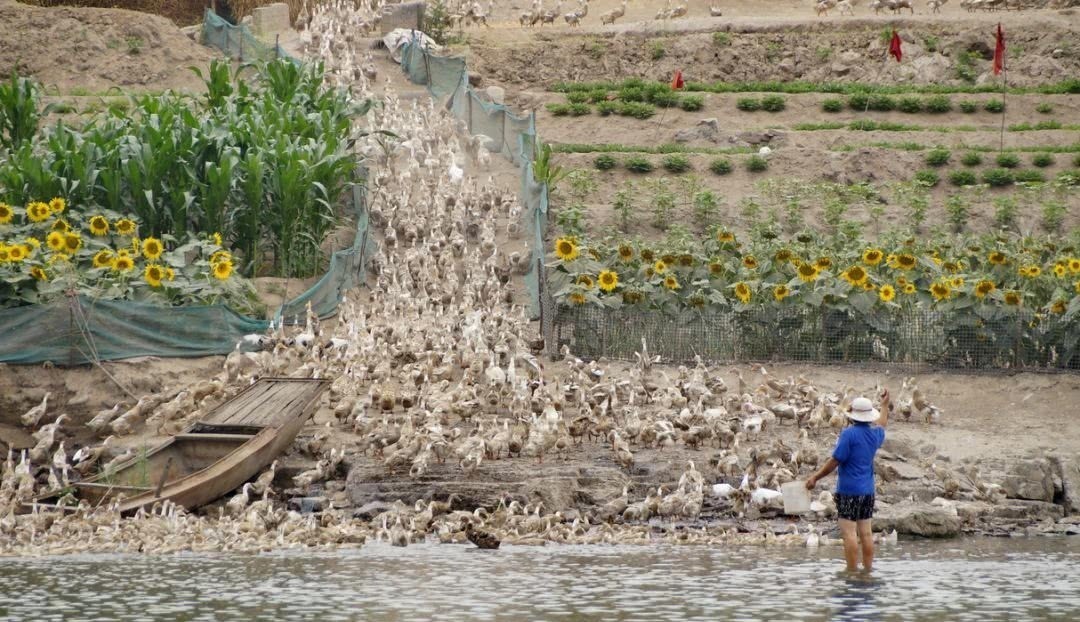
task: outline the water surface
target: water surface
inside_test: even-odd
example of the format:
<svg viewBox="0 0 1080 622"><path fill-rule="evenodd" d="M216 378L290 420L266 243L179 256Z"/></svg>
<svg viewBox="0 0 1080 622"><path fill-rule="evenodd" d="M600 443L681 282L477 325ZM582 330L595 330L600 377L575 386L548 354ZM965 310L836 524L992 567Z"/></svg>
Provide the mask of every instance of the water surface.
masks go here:
<svg viewBox="0 0 1080 622"><path fill-rule="evenodd" d="M509 547L491 553L470 547L427 544L402 549L375 542L360 549L326 552L294 551L260 555L84 556L0 560L0 620L111 620L256 620L379 621L402 620L829 620L1080 620L1080 538L1018 539L976 539L941 542L906 542L881 550L873 576L853 578L843 574L840 548L723 547L621 547L587 546Z"/></svg>

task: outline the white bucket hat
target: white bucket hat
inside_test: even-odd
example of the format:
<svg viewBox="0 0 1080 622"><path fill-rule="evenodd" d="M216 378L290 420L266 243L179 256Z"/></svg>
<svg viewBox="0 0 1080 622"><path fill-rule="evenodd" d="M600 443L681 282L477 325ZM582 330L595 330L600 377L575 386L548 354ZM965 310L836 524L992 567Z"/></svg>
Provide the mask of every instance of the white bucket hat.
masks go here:
<svg viewBox="0 0 1080 622"><path fill-rule="evenodd" d="M854 421L871 423L877 421L880 416L879 411L874 408L870 400L864 397L858 397L853 400L851 404L851 410L845 415Z"/></svg>

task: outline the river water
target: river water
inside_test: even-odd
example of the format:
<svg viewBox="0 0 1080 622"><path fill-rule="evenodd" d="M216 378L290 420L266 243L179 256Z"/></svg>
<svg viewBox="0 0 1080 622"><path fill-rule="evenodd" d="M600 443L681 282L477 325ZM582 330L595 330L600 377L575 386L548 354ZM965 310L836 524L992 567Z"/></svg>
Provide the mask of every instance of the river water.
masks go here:
<svg viewBox="0 0 1080 622"><path fill-rule="evenodd" d="M422 544L402 549L379 543L333 552L294 551L259 555L95 556L0 559L0 619L33 621L236 620L388 621L393 620L619 620L1080 620L1080 538L1016 538L912 542L881 549L872 576L855 578L837 571L842 565L840 548L728 547L509 546L497 551L481 551L469 546Z"/></svg>

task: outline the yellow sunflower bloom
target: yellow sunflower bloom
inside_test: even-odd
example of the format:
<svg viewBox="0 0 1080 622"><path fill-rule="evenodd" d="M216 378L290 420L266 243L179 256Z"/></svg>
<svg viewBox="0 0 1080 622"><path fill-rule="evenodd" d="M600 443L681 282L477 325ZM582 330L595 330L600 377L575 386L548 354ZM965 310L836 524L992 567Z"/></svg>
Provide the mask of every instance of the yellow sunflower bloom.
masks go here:
<svg viewBox="0 0 1080 622"><path fill-rule="evenodd" d="M694 259L693 255L689 254L683 254L678 257L678 262L680 266L685 267L693 267L694 263Z"/></svg>
<svg viewBox="0 0 1080 622"><path fill-rule="evenodd" d="M60 197L54 197L48 204L50 211L55 214L63 213L66 208L66 200Z"/></svg>
<svg viewBox="0 0 1080 622"><path fill-rule="evenodd" d="M131 271L134 267L134 261L130 256L124 255L118 255L113 259L112 266L113 270L117 272L124 273Z"/></svg>
<svg viewBox="0 0 1080 622"><path fill-rule="evenodd" d="M41 245L41 241L35 237L31 236L31 237L26 238L26 244L27 244L35 249L39 249Z"/></svg>
<svg viewBox="0 0 1080 622"><path fill-rule="evenodd" d="M748 285L744 282L740 282L735 285L735 295L743 304L747 304L750 301L752 293Z"/></svg>
<svg viewBox="0 0 1080 622"><path fill-rule="evenodd" d="M32 202L27 205L26 210L27 216L30 221L35 223L42 222L49 218L50 214L50 209L47 203L39 202Z"/></svg>
<svg viewBox="0 0 1080 622"><path fill-rule="evenodd" d="M642 260L647 263L652 263L655 258L655 253L650 249L642 249L640 253Z"/></svg>
<svg viewBox="0 0 1080 622"><path fill-rule="evenodd" d="M10 261L10 248L6 245L0 243L0 263L6 263Z"/></svg>
<svg viewBox="0 0 1080 622"><path fill-rule="evenodd" d="M886 259L886 263L889 267L893 268L897 268L897 255L893 254L889 254Z"/></svg>
<svg viewBox="0 0 1080 622"><path fill-rule="evenodd" d="M1055 300L1050 307L1050 312L1057 314L1063 314L1066 310L1066 302L1063 300Z"/></svg>
<svg viewBox="0 0 1080 622"><path fill-rule="evenodd" d="M862 289L865 291L876 291L876 286L872 283L868 281L862 284Z"/></svg>
<svg viewBox="0 0 1080 622"><path fill-rule="evenodd" d="M1005 293L1004 298L1005 303L1010 306L1020 306L1022 303L1022 295L1019 291L1011 290Z"/></svg>
<svg viewBox="0 0 1080 622"><path fill-rule="evenodd" d="M588 290L592 289L594 282L591 276L584 274L577 276L576 283L581 286ZM222 261L213 261L210 262L214 265Z"/></svg>
<svg viewBox="0 0 1080 622"><path fill-rule="evenodd" d="M27 254L24 246L19 245L7 246L7 252L8 260L14 263L18 263L24 260Z"/></svg>
<svg viewBox="0 0 1080 622"><path fill-rule="evenodd" d="M989 280L981 280L976 285L974 291L975 296L981 299L996 290L996 286L994 282Z"/></svg>
<svg viewBox="0 0 1080 622"><path fill-rule="evenodd" d="M663 286L667 289L673 291L680 289L681 285L675 275L669 275L664 279Z"/></svg>
<svg viewBox="0 0 1080 622"><path fill-rule="evenodd" d="M149 264L145 267L144 274L144 279L150 286L155 288L160 287L164 278L166 278L166 273L162 266L155 264Z"/></svg>
<svg viewBox="0 0 1080 622"><path fill-rule="evenodd" d="M1056 277L1060 278L1064 278L1068 273L1068 268L1066 264L1061 262L1059 262L1054 265L1053 271Z"/></svg>
<svg viewBox="0 0 1080 622"><path fill-rule="evenodd" d="M30 269L29 275L36 280L40 281L44 281L48 280L48 276L44 269L38 266L35 266Z"/></svg>
<svg viewBox="0 0 1080 622"><path fill-rule="evenodd" d="M785 285L779 285L773 288L773 295L774 299L778 302L782 301L791 294L791 290Z"/></svg>
<svg viewBox="0 0 1080 622"><path fill-rule="evenodd" d="M1030 265L1023 267L1018 271L1020 275L1029 278L1033 278L1037 277L1041 275L1041 267L1037 265Z"/></svg>
<svg viewBox="0 0 1080 622"><path fill-rule="evenodd" d="M832 265L832 261L830 257L826 256L822 256L817 259L814 263L814 265L818 270L823 271L829 269Z"/></svg>
<svg viewBox="0 0 1080 622"><path fill-rule="evenodd" d="M222 261L213 265L212 268L213 276L219 280L227 280L233 271L233 265L231 261Z"/></svg>
<svg viewBox="0 0 1080 622"><path fill-rule="evenodd" d="M781 263L789 261L795 256L790 250L786 248L782 248L774 254L774 261Z"/></svg>
<svg viewBox="0 0 1080 622"><path fill-rule="evenodd" d="M965 280L961 277L953 277L949 282L951 287L955 289L958 289L964 286Z"/></svg>
<svg viewBox="0 0 1080 622"><path fill-rule="evenodd" d="M815 264L807 263L803 263L798 267L797 272L801 281L806 282L813 282L819 277L819 270Z"/></svg>
<svg viewBox="0 0 1080 622"><path fill-rule="evenodd" d="M223 246L223 242L221 234L218 232L212 233L212 239L215 245L219 246Z"/></svg>
<svg viewBox="0 0 1080 622"><path fill-rule="evenodd" d="M634 251L633 247L627 244L621 244L618 249L618 255L621 261L627 263L633 260L634 256Z"/></svg>
<svg viewBox="0 0 1080 622"><path fill-rule="evenodd" d="M558 259L565 261L573 261L580 255L580 251L576 243L571 238L558 238L555 242L555 253Z"/></svg>
<svg viewBox="0 0 1080 622"><path fill-rule="evenodd" d="M64 234L58 231L54 231L49 233L46 239L46 243L49 248L54 251L62 251L65 245Z"/></svg>
<svg viewBox="0 0 1080 622"><path fill-rule="evenodd" d="M722 262L718 261L712 261L709 265L709 269L710 273L714 276L718 276L724 273L724 266Z"/></svg>
<svg viewBox="0 0 1080 622"><path fill-rule="evenodd" d="M869 266L876 266L881 262L884 256L883 252L880 249L872 248L864 251L862 257L862 261Z"/></svg>
<svg viewBox="0 0 1080 622"><path fill-rule="evenodd" d="M95 215L89 219L89 229L91 233L96 236L103 236L108 234L110 229L108 220L103 215Z"/></svg>
<svg viewBox="0 0 1080 622"><path fill-rule="evenodd" d="M656 261L653 265L653 269L656 274L664 274L668 267L666 263L661 259Z"/></svg>
<svg viewBox="0 0 1080 622"><path fill-rule="evenodd" d="M752 270L758 268L758 262L756 258L752 255L747 255L742 258L742 262L743 266L747 268Z"/></svg>
<svg viewBox="0 0 1080 622"><path fill-rule="evenodd" d="M83 242L80 234L75 232L69 232L64 234L64 253L73 254L79 250L82 246Z"/></svg>
<svg viewBox="0 0 1080 622"><path fill-rule="evenodd" d="M880 287L878 291L878 296L881 301L887 303L893 301L896 295L896 292L893 286L888 284L885 284Z"/></svg>
<svg viewBox="0 0 1080 622"><path fill-rule="evenodd" d="M720 243L724 244L731 243L735 241L735 235L731 232L727 230L721 230L717 232L717 239Z"/></svg>
<svg viewBox="0 0 1080 622"><path fill-rule="evenodd" d="M161 257L164 251L163 244L157 238L151 237L143 239L141 246L143 255L150 260L156 260Z"/></svg>
<svg viewBox="0 0 1080 622"><path fill-rule="evenodd" d="M947 283L938 281L931 285L930 292L936 300L940 301L948 299L951 295L951 289Z"/></svg>
<svg viewBox="0 0 1080 622"><path fill-rule="evenodd" d="M598 277L599 287L602 291L609 292L613 291L618 286L618 275L614 271L608 270L604 270L599 273Z"/></svg>
<svg viewBox="0 0 1080 622"><path fill-rule="evenodd" d="M0 202L0 224L9 224L12 220L14 216L14 211L12 207L6 203Z"/></svg>
<svg viewBox="0 0 1080 622"><path fill-rule="evenodd" d="M999 251L994 251L989 254L987 258L989 262L994 265L1005 265L1008 260L1007 256L1003 253Z"/></svg>
<svg viewBox="0 0 1080 622"><path fill-rule="evenodd" d="M104 268L111 267L114 257L112 251L108 249L99 250L93 257L92 262L93 268Z"/></svg>
<svg viewBox="0 0 1080 622"><path fill-rule="evenodd" d="M904 284L901 291L905 294L910 295L916 293L917 289L914 283L909 282Z"/></svg>
<svg viewBox="0 0 1080 622"><path fill-rule="evenodd" d="M568 298L570 302L576 305L582 305L587 301L585 294L581 292L575 291L570 294Z"/></svg>
<svg viewBox="0 0 1080 622"><path fill-rule="evenodd" d="M865 269L857 265L855 265L850 267L841 274L841 277L852 286L861 286L868 281L868 275Z"/></svg>
<svg viewBox="0 0 1080 622"><path fill-rule="evenodd" d="M60 232L65 233L71 230L70 224L63 218L58 218L52 223L51 230Z"/></svg>
<svg viewBox="0 0 1080 622"><path fill-rule="evenodd" d="M913 255L904 253L897 256L896 263L896 268L907 271L914 269L917 264L917 260Z"/></svg>
<svg viewBox="0 0 1080 622"><path fill-rule="evenodd" d="M134 235L136 229L136 222L126 218L121 218L114 223L117 233L124 236Z"/></svg>
<svg viewBox="0 0 1080 622"><path fill-rule="evenodd" d="M165 268L166 280L170 281L174 281L175 275L173 268L169 267Z"/></svg>
<svg viewBox="0 0 1080 622"><path fill-rule="evenodd" d="M1080 259L1076 258L1070 258L1068 261L1068 266L1070 273L1075 274L1080 273Z"/></svg>

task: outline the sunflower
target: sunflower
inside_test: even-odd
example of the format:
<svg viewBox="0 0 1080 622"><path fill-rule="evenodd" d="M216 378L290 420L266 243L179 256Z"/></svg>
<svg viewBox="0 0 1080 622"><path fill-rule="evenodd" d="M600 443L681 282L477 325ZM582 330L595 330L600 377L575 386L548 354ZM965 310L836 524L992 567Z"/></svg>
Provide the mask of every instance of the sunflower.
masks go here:
<svg viewBox="0 0 1080 622"><path fill-rule="evenodd" d="M634 252L633 247L627 244L623 244L618 247L618 255L621 261L627 263L633 260L634 256Z"/></svg>
<svg viewBox="0 0 1080 622"><path fill-rule="evenodd" d="M582 274L577 277L576 282L579 285L583 287L587 290L591 290L595 283L590 275ZM214 261L212 260L210 265L215 265L225 260Z"/></svg>
<svg viewBox="0 0 1080 622"><path fill-rule="evenodd" d="M44 269L38 266L35 266L30 269L29 275L36 280L40 281L44 281L48 279L48 277Z"/></svg>
<svg viewBox="0 0 1080 622"><path fill-rule="evenodd" d="M569 298L570 302L576 305L583 305L586 301L586 297L584 293L577 291L570 293Z"/></svg>
<svg viewBox="0 0 1080 622"><path fill-rule="evenodd" d="M931 285L930 292L937 301L947 300L951 294L951 289L947 283L938 281Z"/></svg>
<svg viewBox="0 0 1080 622"><path fill-rule="evenodd" d="M0 263L5 263L10 261L10 247L0 243Z"/></svg>
<svg viewBox="0 0 1080 622"><path fill-rule="evenodd" d="M851 285L854 286L861 286L868 281L868 275L864 268L854 264L841 274L841 277Z"/></svg>
<svg viewBox="0 0 1080 622"><path fill-rule="evenodd" d="M752 293L748 285L744 282L740 282L735 285L735 296L744 304L746 304L750 301Z"/></svg>
<svg viewBox="0 0 1080 622"><path fill-rule="evenodd" d="M706 298L702 292L699 291L688 297L687 302L691 307L699 309L704 307L707 302Z"/></svg>
<svg viewBox="0 0 1080 622"><path fill-rule="evenodd" d="M893 286L888 284L880 286L878 293L879 299L883 302L887 303L892 301L896 297L896 292Z"/></svg>
<svg viewBox="0 0 1080 622"><path fill-rule="evenodd" d="M109 234L109 224L107 219L101 215L94 215L89 221L89 228L92 235L99 236L103 236Z"/></svg>
<svg viewBox="0 0 1080 622"><path fill-rule="evenodd" d="M173 281L175 277L175 273L172 267L166 267L165 272L165 276L167 281Z"/></svg>
<svg viewBox="0 0 1080 622"><path fill-rule="evenodd" d="M645 297L644 293L636 289L629 289L623 292L623 299L626 304L635 304L643 301Z"/></svg>
<svg viewBox="0 0 1080 622"><path fill-rule="evenodd" d="M896 263L897 268L905 271L914 269L917 264L917 260L913 255L904 253L897 256Z"/></svg>
<svg viewBox="0 0 1080 622"><path fill-rule="evenodd" d="M752 270L758 268L758 262L756 258L752 255L747 255L742 258L742 262L743 266L747 268Z"/></svg>
<svg viewBox="0 0 1080 622"><path fill-rule="evenodd" d="M1068 262L1068 266L1069 270L1072 274L1080 273L1080 259L1076 258L1070 258Z"/></svg>
<svg viewBox="0 0 1080 622"><path fill-rule="evenodd" d="M1034 265L1030 265L1022 267L1018 270L1019 274L1028 278L1034 278L1040 276L1041 272L1041 267Z"/></svg>
<svg viewBox="0 0 1080 622"><path fill-rule="evenodd" d="M996 286L994 282L989 280L981 280L976 285L974 291L975 296L981 299L996 290Z"/></svg>
<svg viewBox="0 0 1080 622"><path fill-rule="evenodd" d="M575 242L568 238L558 238L555 242L555 251L556 255L560 260L567 261L572 261L578 257L580 253L579 249Z"/></svg>
<svg viewBox="0 0 1080 622"><path fill-rule="evenodd" d="M946 261L942 266L944 270L950 273L955 273L960 271L961 266L958 262L950 261Z"/></svg>
<svg viewBox="0 0 1080 622"><path fill-rule="evenodd" d="M25 247L18 245L7 246L8 260L14 263L18 263L22 261L26 258L27 254Z"/></svg>
<svg viewBox="0 0 1080 622"><path fill-rule="evenodd" d="M64 249L65 242L63 233L55 231L49 233L46 239L47 246L54 251L60 251Z"/></svg>
<svg viewBox="0 0 1080 622"><path fill-rule="evenodd" d="M1050 312L1057 314L1063 314L1066 309L1066 302L1061 299L1054 301L1050 307Z"/></svg>
<svg viewBox="0 0 1080 622"><path fill-rule="evenodd" d="M65 233L71 230L70 224L63 218L58 218L52 223L51 230L60 232Z"/></svg>
<svg viewBox="0 0 1080 622"><path fill-rule="evenodd" d="M114 223L117 233L124 236L134 235L136 229L136 222L126 218L121 218Z"/></svg>
<svg viewBox="0 0 1080 622"><path fill-rule="evenodd" d="M774 287L773 292L773 296L776 301L780 302L791 294L791 290L787 286L782 284Z"/></svg>
<svg viewBox="0 0 1080 622"><path fill-rule="evenodd" d="M876 287L872 282L866 281L868 282L863 283L862 288L865 291L876 291Z"/></svg>
<svg viewBox="0 0 1080 622"><path fill-rule="evenodd" d="M588 252L591 258L598 261L602 259L602 256L600 252L597 248L589 248Z"/></svg>
<svg viewBox="0 0 1080 622"><path fill-rule="evenodd" d="M47 219L50 215L50 209L47 203L40 202L32 202L27 205L26 211L28 219L32 222L41 222Z"/></svg>
<svg viewBox="0 0 1080 622"><path fill-rule="evenodd" d="M709 263L709 269L710 273L714 276L718 276L724 273L724 266L722 262L718 261L713 261Z"/></svg>
<svg viewBox="0 0 1080 622"><path fill-rule="evenodd" d="M1063 278L1067 275L1068 271L1068 267L1063 262L1059 262L1054 265L1053 271L1056 277Z"/></svg>
<svg viewBox="0 0 1080 622"><path fill-rule="evenodd" d="M734 234L727 230L721 230L717 232L717 240L722 244L733 243L736 239Z"/></svg>
<svg viewBox="0 0 1080 622"><path fill-rule="evenodd" d="M66 208L66 200L60 197L55 197L51 199L48 205L51 212L56 214L63 213Z"/></svg>
<svg viewBox="0 0 1080 622"><path fill-rule="evenodd" d="M219 246L223 246L223 242L221 234L218 232L212 233L212 239L215 245Z"/></svg>
<svg viewBox="0 0 1080 622"><path fill-rule="evenodd" d="M686 253L678 256L678 262L680 266L685 267L692 267L694 264L694 257L690 254Z"/></svg>
<svg viewBox="0 0 1080 622"><path fill-rule="evenodd" d="M124 273L134 269L134 260L130 257L126 255L118 255L113 260L112 265L113 271Z"/></svg>
<svg viewBox="0 0 1080 622"><path fill-rule="evenodd" d="M821 271L828 270L832 265L832 261L830 257L826 256L821 256L814 262L814 266Z"/></svg>
<svg viewBox="0 0 1080 622"><path fill-rule="evenodd" d="M213 276L219 280L227 280L233 271L233 265L231 261L222 261L212 265Z"/></svg>
<svg viewBox="0 0 1080 622"><path fill-rule="evenodd" d="M897 255L893 254L889 254L885 260L887 265L892 268L897 268Z"/></svg>
<svg viewBox="0 0 1080 622"><path fill-rule="evenodd" d="M1005 303L1010 306L1017 306L1021 305L1022 301L1022 295L1019 291L1011 290L1005 293L1004 298Z"/></svg>
<svg viewBox="0 0 1080 622"><path fill-rule="evenodd" d="M660 257L660 260L664 262L668 266L673 266L677 261L677 257L672 254L665 254Z"/></svg>
<svg viewBox="0 0 1080 622"><path fill-rule="evenodd" d="M669 275L664 279L663 286L667 289L673 291L680 289L681 285L675 275Z"/></svg>
<svg viewBox="0 0 1080 622"><path fill-rule="evenodd" d="M655 258L655 253L650 249L643 249L640 253L642 260L648 263L652 263Z"/></svg>
<svg viewBox="0 0 1080 622"><path fill-rule="evenodd" d="M613 291L618 286L618 275L614 271L608 270L604 270L599 273L598 277L599 287L602 291L609 292Z"/></svg>
<svg viewBox="0 0 1080 622"><path fill-rule="evenodd" d="M661 259L656 261L653 265L653 269L656 274L663 274L666 272L668 265Z"/></svg>
<svg viewBox="0 0 1080 622"><path fill-rule="evenodd" d="M143 255L150 260L155 260L161 257L164 250L163 245L157 238L151 237L143 239L141 246Z"/></svg>
<svg viewBox="0 0 1080 622"><path fill-rule="evenodd" d="M789 261L795 256L790 250L786 248L782 248L774 254L774 261L781 263Z"/></svg>
<svg viewBox="0 0 1080 622"><path fill-rule="evenodd" d="M916 293L917 289L914 283L909 283L903 284L901 291L905 294L910 295Z"/></svg>
<svg viewBox="0 0 1080 622"><path fill-rule="evenodd" d="M64 252L70 254L77 252L82 246L83 242L80 234L76 232L69 232L64 234Z"/></svg>
<svg viewBox="0 0 1080 622"><path fill-rule="evenodd" d="M798 267L797 272L800 279L804 282L813 282L819 277L819 270L816 266L816 264L804 263Z"/></svg>
<svg viewBox="0 0 1080 622"><path fill-rule="evenodd" d="M0 202L0 224L7 224L11 222L13 218L14 212L11 206L5 203Z"/></svg>
<svg viewBox="0 0 1080 622"><path fill-rule="evenodd" d="M905 276L900 275L896 280L897 285L901 286L902 288L906 283L907 285L908 281Z"/></svg>
<svg viewBox="0 0 1080 622"><path fill-rule="evenodd" d="M1074 289L1075 293L1080 294L1080 280L1079 280L1074 283Z"/></svg>
<svg viewBox="0 0 1080 622"><path fill-rule="evenodd" d="M951 287L955 289L958 289L964 286L965 281L964 278L960 277L954 277L948 281Z"/></svg>
<svg viewBox="0 0 1080 622"><path fill-rule="evenodd" d="M999 251L994 251L988 254L988 260L990 264L997 265L1004 265L1008 262L1007 256L1003 253Z"/></svg>
<svg viewBox="0 0 1080 622"><path fill-rule="evenodd" d="M862 261L869 266L876 266L881 262L884 256L883 252L880 249L872 248L864 251L862 255Z"/></svg>
<svg viewBox="0 0 1080 622"><path fill-rule="evenodd" d="M92 262L93 268L104 268L111 267L114 256L111 250L107 249L99 250L93 257Z"/></svg>
<svg viewBox="0 0 1080 622"><path fill-rule="evenodd" d="M166 276L165 270L159 264L149 264L145 267L144 274L144 279L150 286L156 288L161 286L163 280Z"/></svg>
<svg viewBox="0 0 1080 622"><path fill-rule="evenodd" d="M25 239L26 244L36 249L40 248L42 242L35 237L32 236Z"/></svg>

